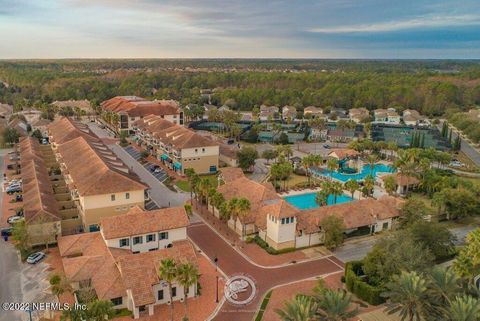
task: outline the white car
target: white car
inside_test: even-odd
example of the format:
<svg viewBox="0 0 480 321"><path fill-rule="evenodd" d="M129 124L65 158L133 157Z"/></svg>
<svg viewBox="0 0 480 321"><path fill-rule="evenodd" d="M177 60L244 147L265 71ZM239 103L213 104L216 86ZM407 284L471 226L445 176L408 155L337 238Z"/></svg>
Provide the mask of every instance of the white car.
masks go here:
<svg viewBox="0 0 480 321"><path fill-rule="evenodd" d="M7 219L7 223L12 224L13 224L23 219L23 217L18 215L13 215L15 216L11 216Z"/></svg>
<svg viewBox="0 0 480 321"><path fill-rule="evenodd" d="M462 167L465 165L459 161L453 161L448 164L452 167Z"/></svg>
<svg viewBox="0 0 480 321"><path fill-rule="evenodd" d="M37 252L32 254L27 258L26 262L30 264L35 264L39 262L47 256L42 252Z"/></svg>

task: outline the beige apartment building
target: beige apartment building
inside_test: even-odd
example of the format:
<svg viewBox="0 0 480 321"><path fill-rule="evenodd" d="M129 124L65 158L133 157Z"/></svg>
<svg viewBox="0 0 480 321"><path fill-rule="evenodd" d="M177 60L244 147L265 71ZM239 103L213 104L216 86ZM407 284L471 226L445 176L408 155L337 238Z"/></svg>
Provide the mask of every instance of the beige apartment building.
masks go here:
<svg viewBox="0 0 480 321"><path fill-rule="evenodd" d="M118 122L114 131L119 132L126 129L130 134L132 131L132 126L134 122L148 115L155 115L167 120L175 124L183 125L183 113L178 102L173 100L155 100L151 101L137 96L117 96L101 103L101 107L104 112L111 112L118 115Z"/></svg>
<svg viewBox="0 0 480 321"><path fill-rule="evenodd" d="M135 122L133 128L135 135L133 138L138 144L145 147L151 155L162 161L167 167L183 175L186 168L193 168L197 174L201 174L216 173L219 166L219 144L208 138L198 134L195 131L173 123L158 116L150 115Z"/></svg>
<svg viewBox="0 0 480 321"><path fill-rule="evenodd" d="M140 182L139 178L92 132L84 124L76 122L71 119L63 117L53 122L48 128L50 142L58 165L68 187L72 198L79 210L84 230L89 231L97 231L100 219L126 213L132 208L137 206L144 207L144 192L147 186Z"/></svg>

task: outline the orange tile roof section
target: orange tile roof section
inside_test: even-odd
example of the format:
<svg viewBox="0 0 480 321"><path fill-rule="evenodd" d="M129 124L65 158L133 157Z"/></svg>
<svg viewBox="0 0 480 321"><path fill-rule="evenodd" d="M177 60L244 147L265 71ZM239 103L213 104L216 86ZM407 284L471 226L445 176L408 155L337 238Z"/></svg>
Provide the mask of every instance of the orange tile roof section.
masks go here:
<svg viewBox="0 0 480 321"><path fill-rule="evenodd" d="M120 112L127 113L130 117L144 116L152 114L161 116L168 115L178 115L180 112L180 108L179 103L173 100L158 100L150 101L140 97L134 96L117 96L101 103L101 107L106 110L119 113Z"/></svg>
<svg viewBox="0 0 480 321"><path fill-rule="evenodd" d="M101 231L105 239L112 239L136 235L139 235L185 227L190 223L184 207L177 207L161 209L150 211L145 211L137 207L135 207L125 214L118 217L107 217L100 220Z"/></svg>
<svg viewBox="0 0 480 321"><path fill-rule="evenodd" d="M164 144L172 146L177 149L193 148L214 146L218 146L218 144L212 140L196 133L192 130L180 125L174 124L169 121L157 116L150 116L134 122L134 126L149 134L152 137L154 137Z"/></svg>

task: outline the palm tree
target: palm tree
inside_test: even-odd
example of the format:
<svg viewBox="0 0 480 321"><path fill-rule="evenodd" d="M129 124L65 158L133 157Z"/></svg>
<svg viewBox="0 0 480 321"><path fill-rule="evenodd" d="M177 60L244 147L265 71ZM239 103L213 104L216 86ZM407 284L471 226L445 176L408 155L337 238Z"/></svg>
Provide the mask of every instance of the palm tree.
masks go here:
<svg viewBox="0 0 480 321"><path fill-rule="evenodd" d="M172 284L175 280L177 276L177 268L176 264L174 260L170 258L165 259L161 260L159 269L158 274L159 278L164 281L168 283L169 296L171 301L170 308L170 317L171 321L175 320L173 314L174 310L173 297Z"/></svg>
<svg viewBox="0 0 480 321"><path fill-rule="evenodd" d="M442 315L442 308L448 305L450 300L451 300L456 296L461 293L462 289L459 278L452 269L441 268L435 266L429 274L428 278L429 282L428 286L429 290L429 299L432 310L432 315L435 314L439 319Z"/></svg>
<svg viewBox="0 0 480 321"><path fill-rule="evenodd" d="M384 185L385 189L389 195L392 195L394 193L395 193L397 187L395 179L392 175L388 176L384 179Z"/></svg>
<svg viewBox="0 0 480 321"><path fill-rule="evenodd" d="M328 204L328 195L329 197L328 191L327 191L323 189L318 192L317 193L315 197L315 201L319 206L323 206Z"/></svg>
<svg viewBox="0 0 480 321"><path fill-rule="evenodd" d="M199 272L196 266L189 262L188 263L180 264L177 268L177 274L176 279L179 284L183 286L184 292L185 317L187 317L187 297L190 286L197 284L200 276Z"/></svg>
<svg viewBox="0 0 480 321"><path fill-rule="evenodd" d="M214 215L215 213L215 207L216 209L220 209L220 208L225 201L223 194L219 193L221 192L217 192L211 197L211 201L213 208L214 206Z"/></svg>
<svg viewBox="0 0 480 321"><path fill-rule="evenodd" d="M54 274L50 277L49 281L51 288L52 293L58 297L59 296L64 293L72 290L70 283L67 278L64 275Z"/></svg>
<svg viewBox="0 0 480 321"><path fill-rule="evenodd" d="M317 299L318 307L317 314L318 312L318 320L325 321L344 321L349 320L354 317L358 314L358 309L350 309L351 301L351 295L346 292L339 290L325 289L327 290L320 291L316 298Z"/></svg>
<svg viewBox="0 0 480 321"><path fill-rule="evenodd" d="M354 198L354 194L358 189L359 191L360 186L356 180L350 179L344 184L344 188L350 192L352 196L352 200Z"/></svg>
<svg viewBox="0 0 480 321"><path fill-rule="evenodd" d="M373 154L371 154L367 156L367 162L369 165L371 173L372 172L376 163L378 160L377 156Z"/></svg>
<svg viewBox="0 0 480 321"><path fill-rule="evenodd" d="M115 314L115 312L113 308L113 304L111 301L107 300L95 300L88 305L87 310L87 314L88 318L86 318L90 321L101 321L108 320L112 319Z"/></svg>
<svg viewBox="0 0 480 321"><path fill-rule="evenodd" d="M450 304L446 312L447 320L456 321L476 321L480 319L480 300L466 295L461 296L457 296Z"/></svg>
<svg viewBox="0 0 480 321"><path fill-rule="evenodd" d="M371 176L370 174L366 176L364 180L364 186L367 192L367 196L369 196L372 194L374 187L375 181L372 175Z"/></svg>
<svg viewBox="0 0 480 321"><path fill-rule="evenodd" d="M208 194L212 186L210 180L207 178L205 177L200 179L198 183L198 192L200 196L200 200L201 204L205 199L207 207L208 210Z"/></svg>
<svg viewBox="0 0 480 321"><path fill-rule="evenodd" d="M336 181L331 183L330 192L333 196L333 202L335 205L337 201L337 197L343 194L343 187L342 183Z"/></svg>
<svg viewBox="0 0 480 321"><path fill-rule="evenodd" d="M394 275L391 282L386 285L387 291L381 295L388 298L386 311L390 314L399 312L402 320L408 319L410 321L416 320L420 321L426 313L429 306L427 298L428 296L427 281L415 272L403 272L399 275Z"/></svg>
<svg viewBox="0 0 480 321"><path fill-rule="evenodd" d="M245 226L246 226L244 221L245 219L249 214L251 209L251 205L249 200L245 198L241 198L237 200L236 204L236 208L237 214L240 219L242 223L242 239L245 235Z"/></svg>
<svg viewBox="0 0 480 321"><path fill-rule="evenodd" d="M310 167L314 166L313 165L313 160L312 156L315 156L312 154L311 154L304 156L301 160L301 165L303 168L305 172L306 177L307 175L308 184L310 187Z"/></svg>
<svg viewBox="0 0 480 321"><path fill-rule="evenodd" d="M288 301L284 303L283 309L279 309L275 310L280 317L282 321L311 321L316 320L315 314L318 306L314 299L311 297L303 295L297 295L292 301Z"/></svg>
<svg viewBox="0 0 480 321"><path fill-rule="evenodd" d="M189 168L185 169L185 174L187 178L187 180L190 186L190 195L191 201L193 198L193 192L195 189L199 179L198 175L196 174L194 169L192 168Z"/></svg>
<svg viewBox="0 0 480 321"><path fill-rule="evenodd" d="M61 321L82 321L87 320L87 318L86 311L82 309L64 309L60 318Z"/></svg>

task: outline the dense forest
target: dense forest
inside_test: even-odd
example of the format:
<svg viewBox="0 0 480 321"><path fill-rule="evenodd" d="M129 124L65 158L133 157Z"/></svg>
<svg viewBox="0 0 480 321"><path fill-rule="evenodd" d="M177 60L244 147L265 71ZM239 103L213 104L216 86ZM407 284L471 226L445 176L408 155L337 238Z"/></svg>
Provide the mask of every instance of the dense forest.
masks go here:
<svg viewBox="0 0 480 321"><path fill-rule="evenodd" d="M212 103L219 105L226 103L241 110L249 110L262 104L282 105L293 105L300 108L312 105L323 107L337 107L341 108L364 107L370 109L392 107L400 109L412 108L431 116L438 116L448 112L463 111L480 104L480 61L427 60L423 61L407 60L252 60L245 59L165 60L84 60L0 61L0 103L13 104L17 109L37 103L49 103L56 100L87 99L96 104L117 95L136 95L153 99L177 99L183 104L193 103L200 104L207 102L208 98L199 94L201 89L215 89L211 99Z"/></svg>

